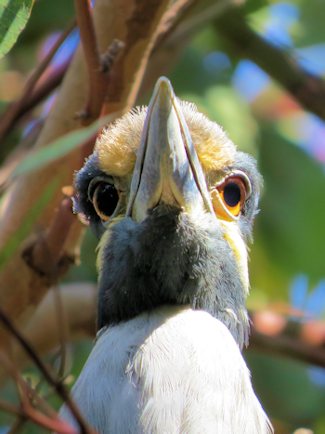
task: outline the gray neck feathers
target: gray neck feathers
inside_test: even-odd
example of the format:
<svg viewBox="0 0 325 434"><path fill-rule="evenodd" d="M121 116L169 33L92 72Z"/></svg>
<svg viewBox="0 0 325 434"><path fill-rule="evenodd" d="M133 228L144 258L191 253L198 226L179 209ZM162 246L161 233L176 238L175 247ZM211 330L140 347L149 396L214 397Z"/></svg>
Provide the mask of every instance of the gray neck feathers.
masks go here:
<svg viewBox="0 0 325 434"><path fill-rule="evenodd" d="M98 328L129 319L143 312L165 304L189 304L192 308L205 310L224 323L230 331L240 347L247 343L249 332L249 322L245 305L245 289L240 279L235 259L229 246L223 236L217 220L208 215L201 215L199 220L195 221L188 215L170 207L160 205L140 224L135 223L131 218L126 218L110 227L108 239L101 243L99 260L100 268L99 289Z"/></svg>

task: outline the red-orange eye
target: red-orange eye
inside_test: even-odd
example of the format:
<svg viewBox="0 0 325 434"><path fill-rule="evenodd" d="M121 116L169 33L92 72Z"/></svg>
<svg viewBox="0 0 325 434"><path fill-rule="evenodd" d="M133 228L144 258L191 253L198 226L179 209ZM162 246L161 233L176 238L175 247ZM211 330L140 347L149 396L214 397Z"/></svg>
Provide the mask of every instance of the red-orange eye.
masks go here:
<svg viewBox="0 0 325 434"><path fill-rule="evenodd" d="M243 208L246 199L248 195L249 181L240 176L235 175L231 175L218 185L216 187L212 192L211 196L213 205L216 213L221 217L223 217L229 220L235 218L239 216Z"/></svg>

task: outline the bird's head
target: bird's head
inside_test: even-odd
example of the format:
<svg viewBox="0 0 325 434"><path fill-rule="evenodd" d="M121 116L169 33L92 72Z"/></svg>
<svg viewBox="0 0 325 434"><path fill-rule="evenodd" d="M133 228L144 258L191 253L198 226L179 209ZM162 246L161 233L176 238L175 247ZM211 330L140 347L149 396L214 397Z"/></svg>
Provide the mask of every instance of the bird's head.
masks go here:
<svg viewBox="0 0 325 434"><path fill-rule="evenodd" d="M261 179L254 161L250 156L238 151L219 125L210 121L191 104L177 100L169 80L162 77L158 81L148 107L132 111L104 130L97 140L94 152L76 176L76 210L84 214L100 238L98 257L99 282L98 327L118 323L161 305L171 304L178 305L187 304L193 308L206 310L226 324L240 346L247 342L249 328L245 302L249 287L246 242L250 239L253 220L256 213Z"/></svg>

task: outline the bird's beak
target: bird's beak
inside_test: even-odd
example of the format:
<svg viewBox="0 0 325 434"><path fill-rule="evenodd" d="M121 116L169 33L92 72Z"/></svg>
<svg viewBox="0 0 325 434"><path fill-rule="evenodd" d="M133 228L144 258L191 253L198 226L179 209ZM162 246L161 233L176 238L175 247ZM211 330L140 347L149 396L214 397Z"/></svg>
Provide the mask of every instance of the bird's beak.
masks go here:
<svg viewBox="0 0 325 434"><path fill-rule="evenodd" d="M131 185L130 197L126 213L139 223L146 218L148 210L153 208L160 203L175 206L189 213L199 209L214 214L203 171L191 139L190 133L181 109L170 82L167 78L161 76L156 85L148 109L145 121Z"/></svg>

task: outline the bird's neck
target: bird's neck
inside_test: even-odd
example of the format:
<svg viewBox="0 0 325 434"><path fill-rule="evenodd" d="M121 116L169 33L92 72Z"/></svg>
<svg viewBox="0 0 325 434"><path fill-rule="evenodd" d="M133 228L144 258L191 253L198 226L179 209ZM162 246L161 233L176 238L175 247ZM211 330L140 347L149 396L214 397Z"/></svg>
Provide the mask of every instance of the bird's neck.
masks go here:
<svg viewBox="0 0 325 434"><path fill-rule="evenodd" d="M246 292L240 279L235 259L215 220L205 216L199 222L193 222L187 214L169 208L154 210L144 222L137 224L131 219L124 219L114 225L100 243L99 268L100 268L99 291L98 328L130 319L144 312L149 311L163 305L189 305L194 309L205 310L225 324L241 347L248 341L249 324L244 302Z"/></svg>

